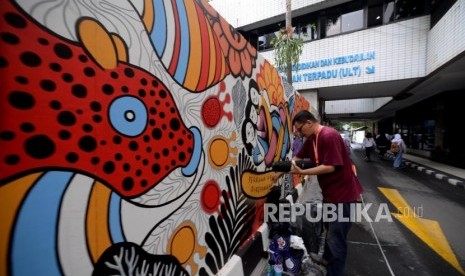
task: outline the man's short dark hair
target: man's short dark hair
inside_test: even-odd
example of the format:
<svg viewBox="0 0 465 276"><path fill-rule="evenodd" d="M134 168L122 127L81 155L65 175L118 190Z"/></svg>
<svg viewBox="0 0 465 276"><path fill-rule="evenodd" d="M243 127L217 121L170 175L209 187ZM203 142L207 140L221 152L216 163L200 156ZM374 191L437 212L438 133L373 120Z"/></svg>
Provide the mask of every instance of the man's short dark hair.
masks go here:
<svg viewBox="0 0 465 276"><path fill-rule="evenodd" d="M293 125L297 122L304 123L308 121L309 120L313 122L317 122L318 121L314 115L309 111L305 110L301 110L295 115L292 121L292 125Z"/></svg>

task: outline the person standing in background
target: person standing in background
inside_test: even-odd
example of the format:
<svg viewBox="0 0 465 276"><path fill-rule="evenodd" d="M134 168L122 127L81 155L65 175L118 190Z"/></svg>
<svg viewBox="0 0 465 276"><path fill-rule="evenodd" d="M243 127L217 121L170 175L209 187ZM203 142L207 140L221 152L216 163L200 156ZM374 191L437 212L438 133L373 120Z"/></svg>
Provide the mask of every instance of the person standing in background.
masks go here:
<svg viewBox="0 0 465 276"><path fill-rule="evenodd" d="M405 166L402 165L402 157L404 152L406 152L407 148L405 143L401 137L401 135L399 134L395 134L393 139L391 141L391 146L392 144L396 144L399 146L399 150L395 153L394 152L395 156L393 163L394 170L395 169L401 169L405 167Z"/></svg>
<svg viewBox="0 0 465 276"><path fill-rule="evenodd" d="M341 137L342 137L348 153L349 153L350 156L351 150L351 142L347 134L343 133L342 135L341 133Z"/></svg>
<svg viewBox="0 0 465 276"><path fill-rule="evenodd" d="M365 149L365 160L367 161L371 161L371 153L376 145L375 141L373 138L372 134L369 132L367 132L363 141L362 145Z"/></svg>
<svg viewBox="0 0 465 276"><path fill-rule="evenodd" d="M379 151L379 158L384 161L384 157L387 151L390 147L390 140L387 134L383 133L378 134L375 139L376 144Z"/></svg>

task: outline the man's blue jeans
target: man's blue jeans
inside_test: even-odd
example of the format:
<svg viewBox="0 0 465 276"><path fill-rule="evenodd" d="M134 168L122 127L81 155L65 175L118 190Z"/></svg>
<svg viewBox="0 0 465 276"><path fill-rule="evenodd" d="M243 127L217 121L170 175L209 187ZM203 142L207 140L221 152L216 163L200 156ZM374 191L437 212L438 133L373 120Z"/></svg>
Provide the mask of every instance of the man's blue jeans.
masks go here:
<svg viewBox="0 0 465 276"><path fill-rule="evenodd" d="M338 276L344 274L344 268L347 255L347 236L352 224L351 222L339 222L337 220L333 222L328 222L326 225L327 229L326 246L325 245L324 259L328 262L327 267L327 276ZM356 203L344 203L340 206L339 203L337 208L343 207L343 218L350 218L350 205ZM338 214L338 211L335 212Z"/></svg>

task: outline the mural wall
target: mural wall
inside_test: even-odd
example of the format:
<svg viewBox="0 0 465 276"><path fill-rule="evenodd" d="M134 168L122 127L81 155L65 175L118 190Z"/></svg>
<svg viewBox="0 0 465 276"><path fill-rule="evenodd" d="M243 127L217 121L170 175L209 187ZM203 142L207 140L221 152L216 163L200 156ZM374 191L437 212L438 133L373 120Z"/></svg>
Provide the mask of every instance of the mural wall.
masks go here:
<svg viewBox="0 0 465 276"><path fill-rule="evenodd" d="M0 0L0 222L0 275L110 275L211 275L216 273L253 234L263 222L262 210L264 199L271 187L271 163L291 158L292 136L291 115L299 109L311 109L304 97L297 97L290 87L285 88L277 71L216 12L205 1L183 0L96 0L92 1Z"/></svg>

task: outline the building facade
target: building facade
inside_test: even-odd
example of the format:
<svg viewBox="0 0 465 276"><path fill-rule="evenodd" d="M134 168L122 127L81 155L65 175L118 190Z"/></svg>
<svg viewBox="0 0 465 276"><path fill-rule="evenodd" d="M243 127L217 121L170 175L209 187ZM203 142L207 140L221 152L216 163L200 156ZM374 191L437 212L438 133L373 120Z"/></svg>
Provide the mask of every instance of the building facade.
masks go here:
<svg viewBox="0 0 465 276"><path fill-rule="evenodd" d="M410 153L432 158L439 161L465 168L465 149L456 138L459 122L458 110L461 106L460 96L465 90L465 29L465 0L425 1L360 0L352 1L294 1L292 3L292 21L294 35L304 39L304 48L299 63L293 67L293 86L311 101L315 100L323 120L368 120L374 122L372 132L401 133L408 145ZM215 0L210 3L267 58L273 63L274 57L272 43L278 32L285 24L285 1L271 1ZM236 9L226 8L231 6L240 7Z"/></svg>

